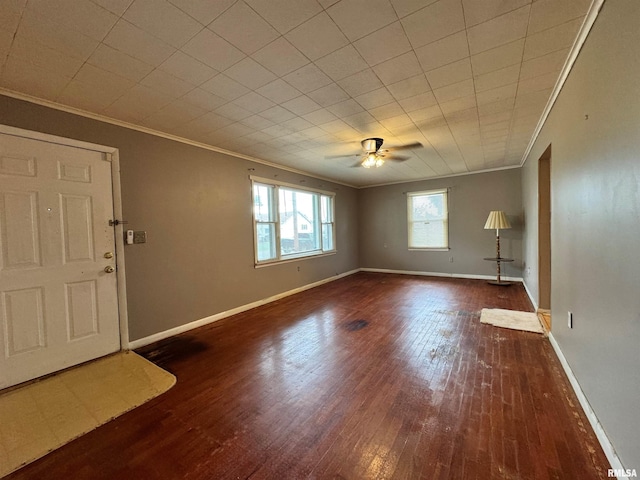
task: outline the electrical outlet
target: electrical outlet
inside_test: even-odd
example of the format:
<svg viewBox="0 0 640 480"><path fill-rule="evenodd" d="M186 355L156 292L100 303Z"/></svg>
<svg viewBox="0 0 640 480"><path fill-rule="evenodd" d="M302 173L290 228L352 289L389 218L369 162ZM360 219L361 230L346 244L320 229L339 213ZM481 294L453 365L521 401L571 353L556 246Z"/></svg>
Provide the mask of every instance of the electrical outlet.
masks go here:
<svg viewBox="0 0 640 480"><path fill-rule="evenodd" d="M571 311L569 311L568 314L568 328L573 328L573 315Z"/></svg>
<svg viewBox="0 0 640 480"><path fill-rule="evenodd" d="M449 262L452 263L453 263L454 260L452 256L449 257Z"/></svg>

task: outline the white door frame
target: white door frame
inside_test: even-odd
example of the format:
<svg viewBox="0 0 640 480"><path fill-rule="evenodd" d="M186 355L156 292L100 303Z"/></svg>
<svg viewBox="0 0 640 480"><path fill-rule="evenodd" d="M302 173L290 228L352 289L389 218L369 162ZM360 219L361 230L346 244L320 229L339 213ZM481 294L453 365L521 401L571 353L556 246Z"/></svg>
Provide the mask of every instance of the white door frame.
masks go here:
<svg viewBox="0 0 640 480"><path fill-rule="evenodd" d="M122 203L120 179L119 150L115 148L52 135L13 127L0 124L0 133L24 138L100 152L105 154L105 160L111 163L112 186L114 219L122 220ZM114 231L116 250L116 265L119 325L120 335L120 350L129 350L129 336L126 291L126 283L124 253L124 230L122 224L114 226Z"/></svg>

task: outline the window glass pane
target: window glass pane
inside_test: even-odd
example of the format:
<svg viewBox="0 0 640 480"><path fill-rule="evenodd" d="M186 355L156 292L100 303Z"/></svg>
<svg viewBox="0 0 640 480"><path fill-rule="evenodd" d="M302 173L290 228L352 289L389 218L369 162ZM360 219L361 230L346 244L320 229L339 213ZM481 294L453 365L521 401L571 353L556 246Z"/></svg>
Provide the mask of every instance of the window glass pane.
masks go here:
<svg viewBox="0 0 640 480"><path fill-rule="evenodd" d="M325 223L333 221L333 212L331 207L331 203L332 198L327 196L321 196L321 222Z"/></svg>
<svg viewBox="0 0 640 480"><path fill-rule="evenodd" d="M444 222L440 221L431 221L427 222L414 222L412 225L412 229L411 238L412 242L411 246L418 248L443 248L447 247L446 240L446 226Z"/></svg>
<svg viewBox="0 0 640 480"><path fill-rule="evenodd" d="M311 190L302 190L279 183L272 184L268 179L262 182L252 179L253 207L253 214L255 226L255 240L256 263L271 263L299 257L312 256L335 251L334 201L334 196Z"/></svg>
<svg viewBox="0 0 640 480"><path fill-rule="evenodd" d="M253 190L254 202L254 209L255 221L264 222L274 221L273 194L273 187L268 185L254 184Z"/></svg>
<svg viewBox="0 0 640 480"><path fill-rule="evenodd" d="M309 192L296 191L284 188L279 188L279 197L280 233L281 254L285 255L320 250L319 237L319 225L316 202L317 195Z"/></svg>
<svg viewBox="0 0 640 480"><path fill-rule="evenodd" d="M444 195L440 194L434 195L414 196L410 197L412 201L412 220L415 221L421 220L425 221L437 219L443 219L445 210L444 203Z"/></svg>
<svg viewBox="0 0 640 480"><path fill-rule="evenodd" d="M322 243L324 251L329 251L334 249L333 242L333 224L328 223L322 225Z"/></svg>
<svg viewBox="0 0 640 480"><path fill-rule="evenodd" d="M438 192L430 193L426 192L423 194L413 194L408 197L409 207L409 216L408 220L409 228L409 248L448 248L448 222L447 199L446 192Z"/></svg>
<svg viewBox="0 0 640 480"><path fill-rule="evenodd" d="M264 261L276 258L276 245L275 224L263 223L259 223L256 225L257 243L257 261Z"/></svg>

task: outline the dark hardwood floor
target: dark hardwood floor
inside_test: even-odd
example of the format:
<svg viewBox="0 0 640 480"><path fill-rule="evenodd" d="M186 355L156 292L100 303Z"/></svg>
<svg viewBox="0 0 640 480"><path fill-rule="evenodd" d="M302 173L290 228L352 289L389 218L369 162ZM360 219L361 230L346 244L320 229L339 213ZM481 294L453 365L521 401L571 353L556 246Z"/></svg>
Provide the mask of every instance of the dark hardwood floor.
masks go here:
<svg viewBox="0 0 640 480"><path fill-rule="evenodd" d="M8 477L12 479L428 479L605 479L609 466L550 345L544 336L493 327L478 323L481 307L533 310L522 286L497 287L475 280L359 273L220 321L141 349L140 353L178 376L177 385L165 394L82 437Z"/></svg>

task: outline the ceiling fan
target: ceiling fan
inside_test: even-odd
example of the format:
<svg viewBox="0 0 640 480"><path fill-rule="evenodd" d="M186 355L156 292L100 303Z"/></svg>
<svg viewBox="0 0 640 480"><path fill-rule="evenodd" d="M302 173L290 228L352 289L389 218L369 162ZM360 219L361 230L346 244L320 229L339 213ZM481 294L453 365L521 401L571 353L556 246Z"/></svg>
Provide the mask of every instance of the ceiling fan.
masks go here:
<svg viewBox="0 0 640 480"><path fill-rule="evenodd" d="M410 157L403 156L389 155L390 152L417 148L424 146L418 142L381 149L384 139L375 137L365 139L361 141L362 149L362 153L358 154L361 158L353 167L361 166L365 168L376 168L382 166L387 161L404 161L409 159ZM326 158L344 157L353 155L337 155Z"/></svg>

